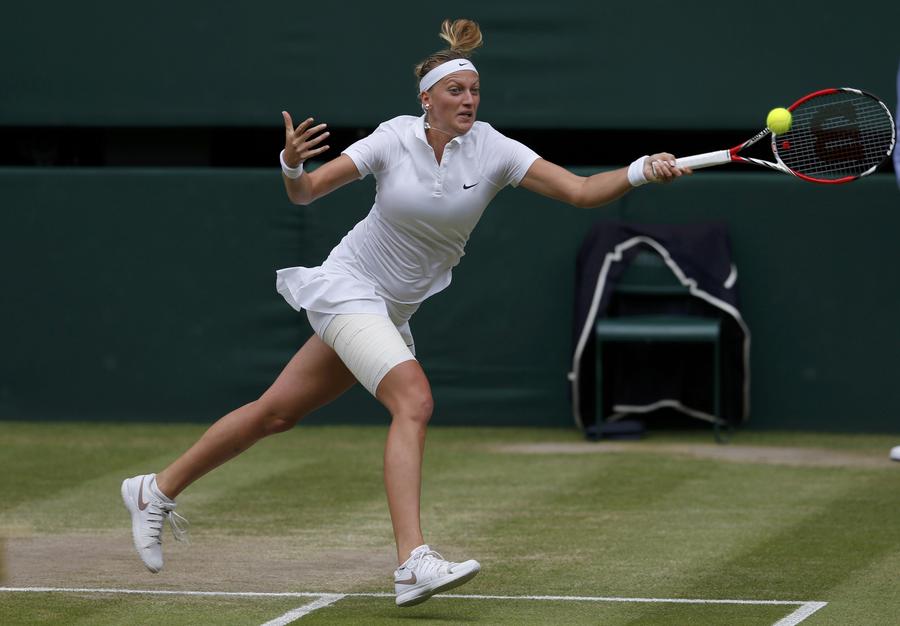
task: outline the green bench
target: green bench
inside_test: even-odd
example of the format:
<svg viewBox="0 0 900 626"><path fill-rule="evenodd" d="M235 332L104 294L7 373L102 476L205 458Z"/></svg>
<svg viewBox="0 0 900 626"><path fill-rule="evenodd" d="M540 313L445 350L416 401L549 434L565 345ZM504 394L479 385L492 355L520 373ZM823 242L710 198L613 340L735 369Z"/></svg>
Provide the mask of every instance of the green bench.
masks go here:
<svg viewBox="0 0 900 626"><path fill-rule="evenodd" d="M687 315L662 314L658 315L633 315L618 317L598 317L594 328L596 377L595 396L598 423L602 420L604 359L608 344L615 343L663 342L668 343L703 343L712 345L712 420L716 441L723 442L721 427L727 423L721 418L720 385L720 367L721 320L716 318ZM680 283L661 257L654 252L643 250L638 253L615 285L613 292L646 298L692 297L688 287Z"/></svg>

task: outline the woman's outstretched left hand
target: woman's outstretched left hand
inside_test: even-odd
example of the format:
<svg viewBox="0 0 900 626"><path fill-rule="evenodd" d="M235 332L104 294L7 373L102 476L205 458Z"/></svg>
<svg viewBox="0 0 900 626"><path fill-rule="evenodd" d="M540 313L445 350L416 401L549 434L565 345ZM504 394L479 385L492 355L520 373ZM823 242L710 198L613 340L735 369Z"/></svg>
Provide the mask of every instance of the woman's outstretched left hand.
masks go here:
<svg viewBox="0 0 900 626"><path fill-rule="evenodd" d="M316 147L329 136L330 132L323 132L328 125L324 123L313 126L314 119L309 117L295 128L290 115L287 111L282 111L286 134L284 160L289 167L295 168L307 160L329 149L328 145Z"/></svg>

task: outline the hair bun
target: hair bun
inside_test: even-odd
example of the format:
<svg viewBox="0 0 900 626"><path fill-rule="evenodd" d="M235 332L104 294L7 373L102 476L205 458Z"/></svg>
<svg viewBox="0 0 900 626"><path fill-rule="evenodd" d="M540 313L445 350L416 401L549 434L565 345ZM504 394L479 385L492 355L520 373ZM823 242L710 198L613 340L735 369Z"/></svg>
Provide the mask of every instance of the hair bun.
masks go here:
<svg viewBox="0 0 900 626"><path fill-rule="evenodd" d="M475 21L467 19L454 19L456 20L445 19L442 24L440 37L448 42L451 51L467 55L482 45L483 39L479 25Z"/></svg>

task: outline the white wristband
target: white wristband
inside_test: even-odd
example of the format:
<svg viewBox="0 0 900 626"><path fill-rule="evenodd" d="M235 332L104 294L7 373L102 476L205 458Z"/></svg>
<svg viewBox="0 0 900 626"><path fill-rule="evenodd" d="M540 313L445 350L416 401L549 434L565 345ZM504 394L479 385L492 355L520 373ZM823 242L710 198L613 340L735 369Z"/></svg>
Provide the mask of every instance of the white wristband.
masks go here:
<svg viewBox="0 0 900 626"><path fill-rule="evenodd" d="M645 155L632 162L628 168L627 175L628 180L632 187L638 187L649 182L644 174L643 168L645 160L648 155Z"/></svg>
<svg viewBox="0 0 900 626"><path fill-rule="evenodd" d="M300 177L303 173L303 161L297 167L293 168L289 167L286 163L284 159L284 150L282 150L279 156L280 161L282 169L284 175L291 179L296 179Z"/></svg>

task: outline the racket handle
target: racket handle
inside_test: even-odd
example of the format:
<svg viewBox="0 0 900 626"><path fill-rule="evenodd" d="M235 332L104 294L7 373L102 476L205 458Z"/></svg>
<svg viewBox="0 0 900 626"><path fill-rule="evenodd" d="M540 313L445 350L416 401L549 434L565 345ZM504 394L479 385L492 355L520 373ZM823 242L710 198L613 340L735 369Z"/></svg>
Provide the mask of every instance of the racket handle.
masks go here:
<svg viewBox="0 0 900 626"><path fill-rule="evenodd" d="M689 156L676 159L676 167L683 168L699 169L729 163L732 161L730 150L722 150L713 152Z"/></svg>

